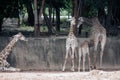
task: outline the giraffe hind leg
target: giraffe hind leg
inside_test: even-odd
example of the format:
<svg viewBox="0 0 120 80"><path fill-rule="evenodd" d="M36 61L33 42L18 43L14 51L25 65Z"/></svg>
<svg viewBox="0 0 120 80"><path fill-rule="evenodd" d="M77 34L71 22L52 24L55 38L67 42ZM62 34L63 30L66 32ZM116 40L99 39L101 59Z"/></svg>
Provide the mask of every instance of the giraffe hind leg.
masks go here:
<svg viewBox="0 0 120 80"><path fill-rule="evenodd" d="M106 37L104 36L101 41L100 44L101 44L100 57L100 67L102 67L102 62L103 54L105 53L103 53L106 41Z"/></svg>
<svg viewBox="0 0 120 80"><path fill-rule="evenodd" d="M87 53L88 63L88 67L89 71L92 69L90 68L91 66L90 67L91 63L90 58L89 48L87 48Z"/></svg>
<svg viewBox="0 0 120 80"><path fill-rule="evenodd" d="M96 64L97 52L97 48L99 41L97 37L96 40L94 42L94 64L93 69L96 69Z"/></svg>
<svg viewBox="0 0 120 80"><path fill-rule="evenodd" d="M81 48L79 48L79 59L78 63L79 61L78 66L78 71L80 71L80 69L81 57L82 55Z"/></svg>
<svg viewBox="0 0 120 80"><path fill-rule="evenodd" d="M69 51L70 53L70 48L68 48L67 47L66 52L65 58L63 66L62 71L65 71L65 67L68 57Z"/></svg>
<svg viewBox="0 0 120 80"><path fill-rule="evenodd" d="M85 60L86 56L84 54L83 56L83 71L85 71Z"/></svg>

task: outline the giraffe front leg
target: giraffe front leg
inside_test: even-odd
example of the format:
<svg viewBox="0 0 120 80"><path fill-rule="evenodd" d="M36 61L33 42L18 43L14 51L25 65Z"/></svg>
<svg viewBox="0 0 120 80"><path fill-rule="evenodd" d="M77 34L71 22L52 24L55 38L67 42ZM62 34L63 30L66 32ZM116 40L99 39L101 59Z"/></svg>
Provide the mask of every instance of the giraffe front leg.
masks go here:
<svg viewBox="0 0 120 80"><path fill-rule="evenodd" d="M6 66L7 68L11 66L10 65L6 60Z"/></svg>
<svg viewBox="0 0 120 80"><path fill-rule="evenodd" d="M81 48L79 48L79 59L78 63L79 61L78 66L78 71L80 71L80 67L81 57L82 53L81 52Z"/></svg>
<svg viewBox="0 0 120 80"><path fill-rule="evenodd" d="M87 48L87 52L88 64L88 69L90 72L91 68L91 63L90 58L89 47Z"/></svg>
<svg viewBox="0 0 120 80"><path fill-rule="evenodd" d="M65 71L65 67L67 60L69 52L70 49L68 48L67 47L66 52L65 58L63 66L62 71Z"/></svg>
<svg viewBox="0 0 120 80"><path fill-rule="evenodd" d="M85 71L85 60L86 56L84 54L83 56L83 71Z"/></svg>
<svg viewBox="0 0 120 80"><path fill-rule="evenodd" d="M93 69L96 69L96 54L97 54L95 50L94 55L94 64Z"/></svg>
<svg viewBox="0 0 120 80"><path fill-rule="evenodd" d="M87 57L88 55L88 68L90 72L91 68L90 69L91 65L90 67L91 62L90 64L90 57L88 53Z"/></svg>
<svg viewBox="0 0 120 80"><path fill-rule="evenodd" d="M4 61L4 67L5 69L10 67L10 65L5 59Z"/></svg>
<svg viewBox="0 0 120 80"><path fill-rule="evenodd" d="M72 66L71 71L74 71L74 54L75 48L73 46L72 51L72 55L71 56L72 62Z"/></svg>

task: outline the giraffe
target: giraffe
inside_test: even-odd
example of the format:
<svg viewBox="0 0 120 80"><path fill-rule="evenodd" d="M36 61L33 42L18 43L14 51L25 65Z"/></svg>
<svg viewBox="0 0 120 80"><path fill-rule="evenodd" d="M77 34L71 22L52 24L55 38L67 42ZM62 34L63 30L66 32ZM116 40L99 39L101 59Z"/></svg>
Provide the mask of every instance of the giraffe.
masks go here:
<svg viewBox="0 0 120 80"><path fill-rule="evenodd" d="M83 59L83 71L85 71L85 60L87 60L85 59L87 54L88 60L89 71L90 71L90 56L89 56L89 42L86 40L83 43L80 44L80 46L79 46L79 64L78 64L78 71L80 71L80 62L81 62L81 57ZM82 57L83 57L83 58Z"/></svg>
<svg viewBox="0 0 120 80"><path fill-rule="evenodd" d="M68 56L69 54L72 60L72 64L71 71L74 71L74 54L78 51L76 51L78 46L78 42L76 36L75 36L73 31L75 24L75 18L73 17L70 23L70 30L68 36L66 40L66 53L64 62L62 70L63 72L65 69L66 61L68 58Z"/></svg>
<svg viewBox="0 0 120 80"><path fill-rule="evenodd" d="M5 68L9 68L10 66L10 65L7 61L8 56L10 53L14 45L18 40L22 40L26 41L25 37L21 34L23 33L19 33L15 35L14 34L13 38L9 43L0 53L0 70L4 70Z"/></svg>
<svg viewBox="0 0 120 80"><path fill-rule="evenodd" d="M97 17L90 19L83 17L79 17L78 22L78 23L77 27L81 25L81 24L85 24L84 23L92 26L91 29L90 36L90 40L93 41L94 47L94 64L93 68L96 69L96 57L98 44L100 43L100 68L102 65L102 61L103 53L106 42L106 38L107 38L106 34L106 30L100 23Z"/></svg>

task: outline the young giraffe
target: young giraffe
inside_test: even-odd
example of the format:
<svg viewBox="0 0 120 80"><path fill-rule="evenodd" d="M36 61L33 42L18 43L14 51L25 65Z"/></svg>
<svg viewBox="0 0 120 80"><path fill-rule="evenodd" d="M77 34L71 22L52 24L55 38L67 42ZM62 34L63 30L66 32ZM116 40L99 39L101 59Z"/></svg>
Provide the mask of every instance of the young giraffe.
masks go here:
<svg viewBox="0 0 120 80"><path fill-rule="evenodd" d="M98 44L100 41L100 46L101 44L100 49L100 68L102 65L102 61L103 53L106 42L106 30L100 23L98 19L99 18L94 17L96 18L89 19L82 17L81 17L77 20L80 20L78 22L78 26L82 24L83 23L90 25L92 25L90 37L91 41L93 41L94 45L94 67L93 67L95 70L96 66L96 57Z"/></svg>
<svg viewBox="0 0 120 80"><path fill-rule="evenodd" d="M86 59L85 60L87 54L88 60L89 72L90 70L90 62L89 49L89 43L86 39L79 47L79 60L78 71L80 71L80 66L81 58L83 58L83 71L85 71L85 61Z"/></svg>
<svg viewBox="0 0 120 80"><path fill-rule="evenodd" d="M69 54L72 60L72 66L71 71L74 71L74 55L76 52L76 50L78 46L78 42L76 36L75 36L73 31L75 24L75 18L73 17L70 23L70 30L68 36L68 38L66 40L66 53L64 62L62 70L63 72L65 69L66 61L68 57Z"/></svg>
<svg viewBox="0 0 120 80"><path fill-rule="evenodd" d="M7 58L10 53L10 52L12 49L14 45L18 40L22 40L26 41L25 37L20 33L16 34L10 42L0 53L0 69L3 70L6 68L10 67L10 65L7 61Z"/></svg>

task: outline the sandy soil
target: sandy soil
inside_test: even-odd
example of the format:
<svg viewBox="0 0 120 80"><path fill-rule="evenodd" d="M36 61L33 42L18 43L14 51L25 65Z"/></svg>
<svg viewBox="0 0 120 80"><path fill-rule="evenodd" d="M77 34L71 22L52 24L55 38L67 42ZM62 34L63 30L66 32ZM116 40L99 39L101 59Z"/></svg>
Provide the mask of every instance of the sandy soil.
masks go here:
<svg viewBox="0 0 120 80"><path fill-rule="evenodd" d="M107 71L97 70L93 70L89 72L0 72L0 80L120 80L120 71Z"/></svg>

